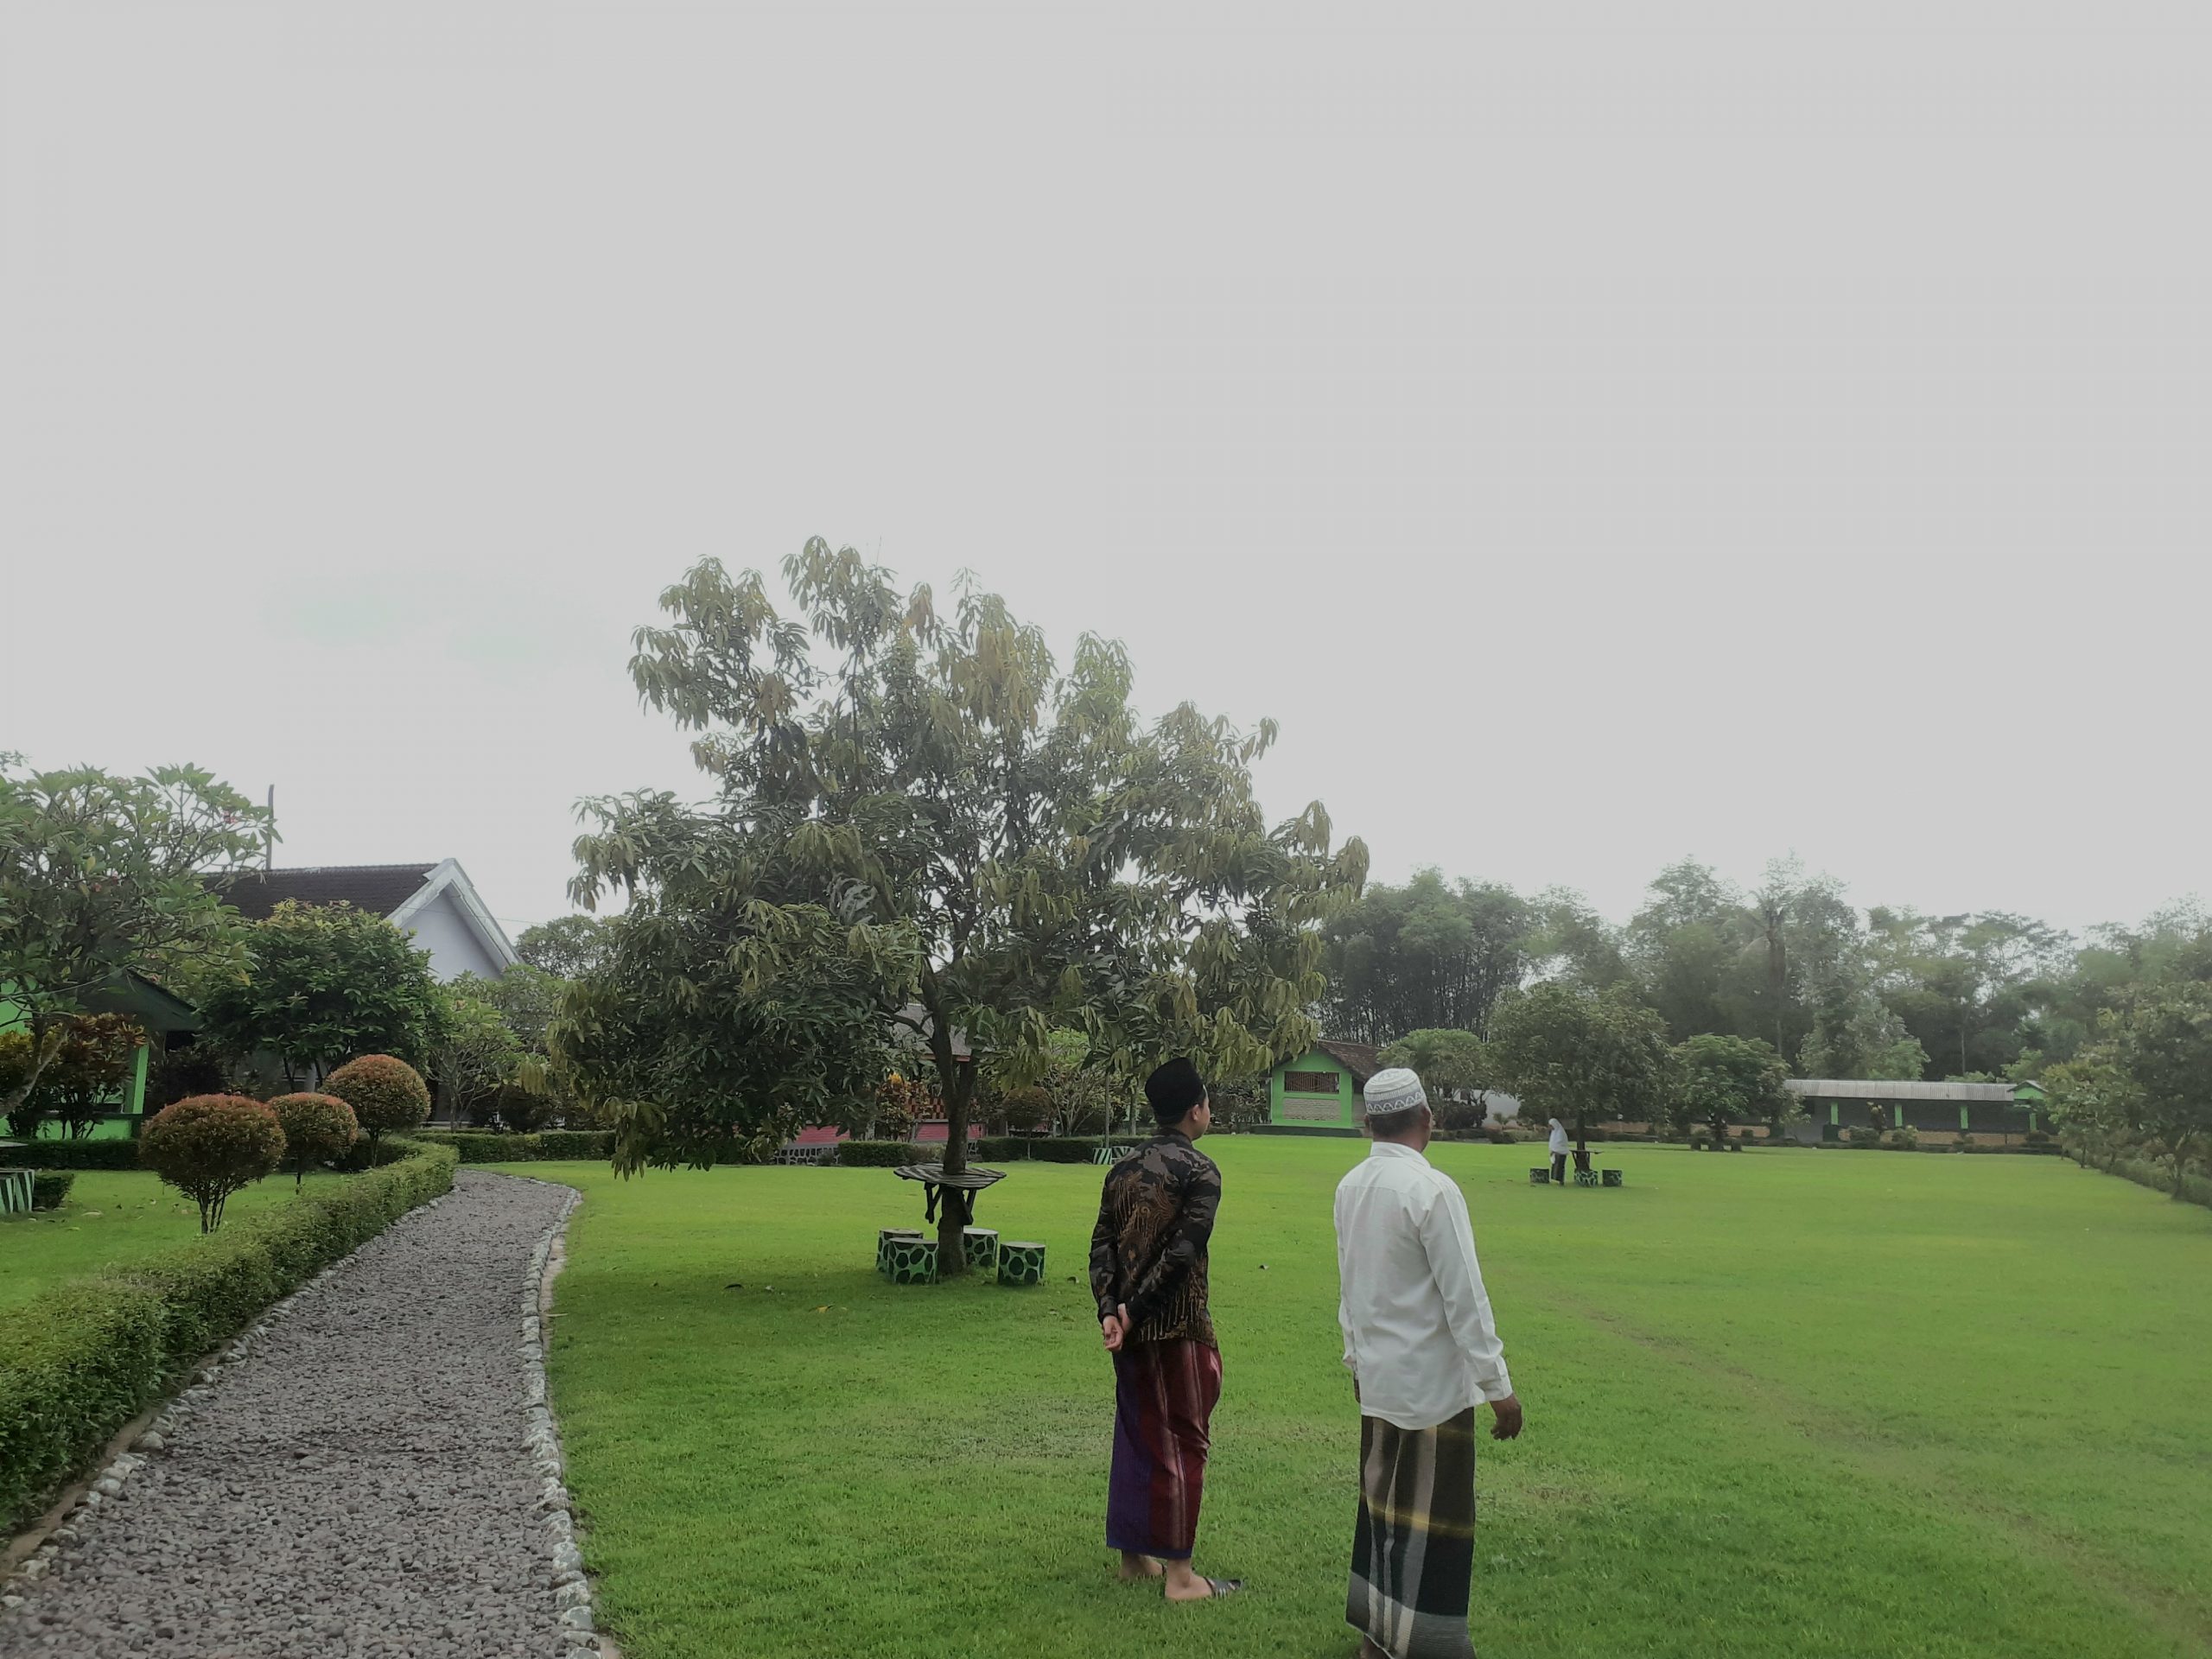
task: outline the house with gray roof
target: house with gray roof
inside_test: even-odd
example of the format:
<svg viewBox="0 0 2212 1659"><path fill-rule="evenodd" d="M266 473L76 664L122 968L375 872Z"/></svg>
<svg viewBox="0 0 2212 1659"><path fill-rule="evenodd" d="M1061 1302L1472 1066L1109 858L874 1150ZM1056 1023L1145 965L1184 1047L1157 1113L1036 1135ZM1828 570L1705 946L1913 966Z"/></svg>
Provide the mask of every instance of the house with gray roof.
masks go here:
<svg viewBox="0 0 2212 1659"><path fill-rule="evenodd" d="M249 919L264 919L287 899L308 906L347 905L385 918L412 937L416 948L429 952L433 974L442 982L466 973L496 978L519 960L512 946L456 859L434 863L311 867L251 872L226 880L221 895Z"/></svg>

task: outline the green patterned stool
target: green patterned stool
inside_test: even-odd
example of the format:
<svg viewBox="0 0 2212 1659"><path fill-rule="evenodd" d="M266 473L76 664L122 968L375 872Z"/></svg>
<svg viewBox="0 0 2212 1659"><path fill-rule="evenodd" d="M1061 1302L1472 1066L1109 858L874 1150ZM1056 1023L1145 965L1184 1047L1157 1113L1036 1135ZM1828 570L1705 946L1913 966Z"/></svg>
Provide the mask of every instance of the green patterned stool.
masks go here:
<svg viewBox="0 0 2212 1659"><path fill-rule="evenodd" d="M1599 1185L1599 1173L1589 1168L1574 1171L1575 1185L1594 1187Z"/></svg>
<svg viewBox="0 0 2212 1659"><path fill-rule="evenodd" d="M996 1230L969 1226L963 1229L963 1242L966 1262L969 1268L987 1273L995 1271L998 1264L999 1250L999 1236Z"/></svg>
<svg viewBox="0 0 2212 1659"><path fill-rule="evenodd" d="M876 1272L887 1277L891 1273L891 1245L896 1240L918 1240L924 1236L919 1230L896 1228L880 1229L876 1265Z"/></svg>
<svg viewBox="0 0 2212 1659"><path fill-rule="evenodd" d="M1000 1284L1013 1286L1041 1285L1045 1273L1046 1245L1037 1242L1004 1241L999 1249L998 1278Z"/></svg>
<svg viewBox="0 0 2212 1659"><path fill-rule="evenodd" d="M1530 1185L1547 1185L1550 1184L1550 1172L1548 1166L1530 1167L1529 1173Z"/></svg>
<svg viewBox="0 0 2212 1659"><path fill-rule="evenodd" d="M1610 1168L1601 1172L1601 1185L1605 1187L1618 1187L1624 1185L1624 1172L1618 1168Z"/></svg>
<svg viewBox="0 0 2212 1659"><path fill-rule="evenodd" d="M27 1213L33 1209L35 1173L29 1168L0 1168L0 1214Z"/></svg>
<svg viewBox="0 0 2212 1659"><path fill-rule="evenodd" d="M906 1236L894 1238L889 1242L889 1275L894 1284L933 1284L938 1279L938 1243L935 1238Z"/></svg>

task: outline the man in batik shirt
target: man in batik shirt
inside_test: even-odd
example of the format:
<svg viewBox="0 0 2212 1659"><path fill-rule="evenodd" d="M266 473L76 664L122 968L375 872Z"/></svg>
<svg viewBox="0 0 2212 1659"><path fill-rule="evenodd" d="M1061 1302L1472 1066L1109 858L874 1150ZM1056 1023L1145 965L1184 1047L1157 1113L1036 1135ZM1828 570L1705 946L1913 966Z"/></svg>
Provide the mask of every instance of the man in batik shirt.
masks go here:
<svg viewBox="0 0 2212 1659"><path fill-rule="evenodd" d="M1204 1084L1189 1059L1175 1059L1154 1071L1145 1087L1160 1131L1143 1148L1116 1164L1106 1178L1090 1253L1090 1278L1106 1348L1114 1360L1116 1389L1116 1428L1107 1514L1108 1544L1121 1554L1123 1579L1162 1577L1169 1600L1194 1601L1230 1594L1241 1584L1198 1576L1191 1567L1209 1446L1210 1418L1221 1390L1222 1367L1208 1306L1207 1250L1220 1196L1219 1169L1192 1144L1211 1128L1211 1108Z"/></svg>

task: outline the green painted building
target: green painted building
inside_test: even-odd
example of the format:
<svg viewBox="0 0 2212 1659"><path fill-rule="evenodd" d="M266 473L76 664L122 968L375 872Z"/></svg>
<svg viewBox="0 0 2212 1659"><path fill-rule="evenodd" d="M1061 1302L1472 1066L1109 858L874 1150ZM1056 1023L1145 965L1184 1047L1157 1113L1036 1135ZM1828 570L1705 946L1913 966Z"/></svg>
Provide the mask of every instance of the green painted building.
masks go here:
<svg viewBox="0 0 2212 1659"><path fill-rule="evenodd" d="M1279 1133L1355 1135L1361 1131L1357 1107L1361 1089L1380 1067L1376 1048L1367 1045L1324 1039L1305 1052L1276 1066L1270 1076L1268 1130Z"/></svg>
<svg viewBox="0 0 2212 1659"><path fill-rule="evenodd" d="M125 1014L137 1023L149 1039L137 1051L130 1070L105 1116L92 1128L94 1138L134 1138L143 1121L149 1065L156 1045L164 1053L190 1042L199 1028L199 1019L190 1006L156 984L134 974L124 974L106 988L84 999L88 1013ZM0 1031L22 1024L19 1009L0 995ZM63 1126L50 1122L40 1127L42 1137L59 1137Z"/></svg>
<svg viewBox="0 0 2212 1659"><path fill-rule="evenodd" d="M2037 1084L1832 1079L1792 1079L1786 1085L1805 1110L1805 1119L1784 1134L1802 1142L1841 1141L1853 1128L1912 1128L1926 1143L1940 1145L1959 1141L1987 1145L2013 1144L2046 1126L2044 1093Z"/></svg>

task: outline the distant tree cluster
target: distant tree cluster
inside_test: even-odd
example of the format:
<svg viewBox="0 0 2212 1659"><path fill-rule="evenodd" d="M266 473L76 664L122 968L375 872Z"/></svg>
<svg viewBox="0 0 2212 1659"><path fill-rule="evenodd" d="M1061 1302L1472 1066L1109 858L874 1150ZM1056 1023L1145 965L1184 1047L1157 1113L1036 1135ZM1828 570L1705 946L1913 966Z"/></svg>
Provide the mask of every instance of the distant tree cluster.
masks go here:
<svg viewBox="0 0 2212 1659"><path fill-rule="evenodd" d="M1324 1008L1330 1033L1385 1045L1435 1041L1438 1028L1489 1037L1502 1010L1523 987L1550 982L1628 1001L1656 1015L1672 1045L1713 1035L1764 1042L1792 1075L1876 1079L2031 1079L2097 1040L2103 1019L2150 986L2212 982L2212 918L2196 906L2172 906L2138 927L2106 925L2077 940L2032 918L2002 912L1934 917L1897 908L1857 909L1832 877L1808 874L1795 860L1777 861L1749 892L1724 882L1711 868L1687 859L1660 872L1643 906L1623 925L1612 925L1575 894L1556 889L1524 900L1505 889L1421 873L1404 887L1370 886L1357 904L1326 925L1332 987Z"/></svg>

